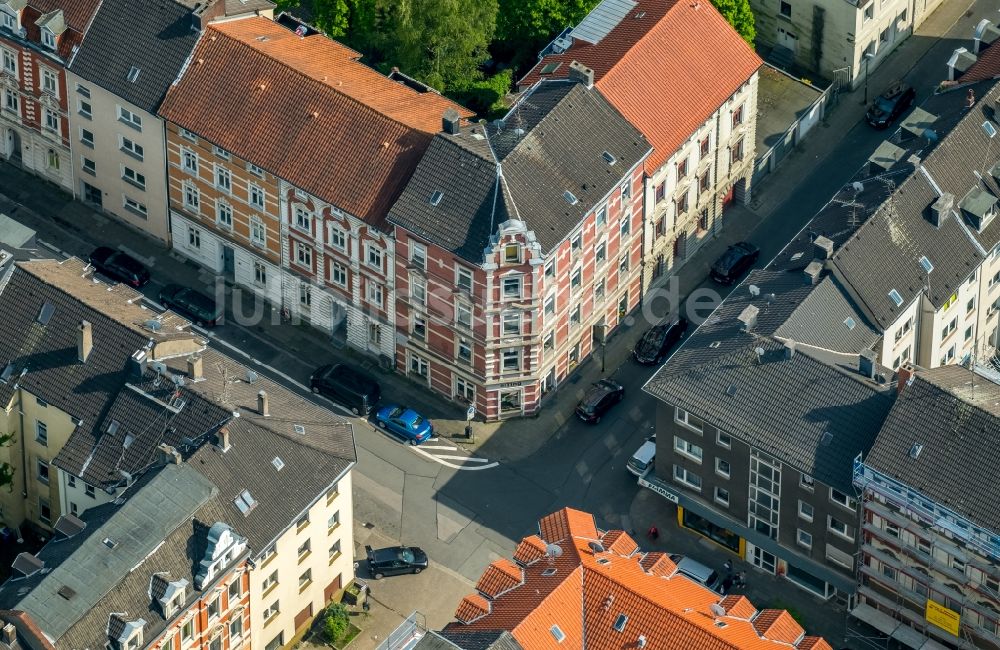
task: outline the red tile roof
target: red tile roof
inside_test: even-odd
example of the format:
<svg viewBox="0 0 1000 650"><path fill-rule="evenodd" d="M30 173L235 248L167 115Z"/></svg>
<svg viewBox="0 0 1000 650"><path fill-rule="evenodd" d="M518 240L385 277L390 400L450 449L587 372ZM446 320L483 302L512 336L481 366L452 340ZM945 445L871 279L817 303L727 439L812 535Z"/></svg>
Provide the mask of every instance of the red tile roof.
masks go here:
<svg viewBox="0 0 1000 650"><path fill-rule="evenodd" d="M546 544L541 538L536 535L532 535L522 539L514 553L514 560L524 565L530 564L545 556L546 548Z"/></svg>
<svg viewBox="0 0 1000 650"><path fill-rule="evenodd" d="M606 532L602 539L602 544L606 550L618 555L628 556L638 550L638 545L626 532L619 530Z"/></svg>
<svg viewBox="0 0 1000 650"><path fill-rule="evenodd" d="M754 51L731 27L708 0L639 0L635 8L605 37L595 44L577 40L566 52L544 56L518 84L524 89L544 77L566 77L570 62L575 60L594 70L596 87L656 148L645 163L648 171L654 171L741 86L749 80L762 63ZM561 64L552 74L541 75L541 71L547 64Z"/></svg>
<svg viewBox="0 0 1000 650"><path fill-rule="evenodd" d="M435 132L439 131L444 110L456 106L435 93L420 93L362 66L352 51L320 34L303 38L262 16L211 24L202 37L182 78L170 89L159 111L162 116L276 175L294 185L376 226L383 226L387 210L397 198Z"/></svg>
<svg viewBox="0 0 1000 650"><path fill-rule="evenodd" d="M30 0L21 12L21 25L25 30L25 39L41 44L41 29L36 23L42 16L61 9L66 28L64 32L57 36L57 54L65 61L72 55L73 48L81 43L87 30L100 5L100 0Z"/></svg>
<svg viewBox="0 0 1000 650"><path fill-rule="evenodd" d="M957 83L966 84L992 79L1000 76L1000 41L998 41L982 50L977 54L977 60L957 79Z"/></svg>
<svg viewBox="0 0 1000 650"><path fill-rule="evenodd" d="M465 597L455 615L460 622L447 625L449 631L509 631L526 650L541 648L593 648L597 650L630 649L638 646L640 636L645 638L646 647L661 650L789 650L829 650L829 644L816 637L803 637L802 628L783 610L765 610L758 627L748 619L757 611L744 596L721 597L703 586L672 571L668 574L648 571L649 567L676 567L661 554L617 553L612 548L630 538L623 531L598 532L591 515L565 508L539 521L542 537L560 546L562 553L524 568L524 583L486 601L478 594ZM595 539L614 540L601 551L591 544ZM553 625L566 637L560 644L555 640ZM727 613L719 617L711 610L720 603ZM621 632L615 629L615 622L626 616ZM496 574L496 562L486 572Z"/></svg>
<svg viewBox="0 0 1000 650"><path fill-rule="evenodd" d="M522 571L520 567L504 557L491 563L483 573L475 588L486 597L493 598L506 591L522 583Z"/></svg>
<svg viewBox="0 0 1000 650"><path fill-rule="evenodd" d="M673 574L676 569L676 565L670 558L668 554L661 552L648 552L640 561L640 565L644 570L653 575L666 576Z"/></svg>

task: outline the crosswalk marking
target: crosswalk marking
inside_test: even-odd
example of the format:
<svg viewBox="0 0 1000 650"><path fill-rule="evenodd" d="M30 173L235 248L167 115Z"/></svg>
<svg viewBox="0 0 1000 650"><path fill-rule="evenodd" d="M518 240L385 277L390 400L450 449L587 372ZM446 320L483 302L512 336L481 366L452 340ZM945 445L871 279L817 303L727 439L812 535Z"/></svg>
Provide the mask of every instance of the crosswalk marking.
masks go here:
<svg viewBox="0 0 1000 650"><path fill-rule="evenodd" d="M426 443L420 446L424 449L430 449L452 451L457 451L458 449L457 447L446 445L428 445Z"/></svg>

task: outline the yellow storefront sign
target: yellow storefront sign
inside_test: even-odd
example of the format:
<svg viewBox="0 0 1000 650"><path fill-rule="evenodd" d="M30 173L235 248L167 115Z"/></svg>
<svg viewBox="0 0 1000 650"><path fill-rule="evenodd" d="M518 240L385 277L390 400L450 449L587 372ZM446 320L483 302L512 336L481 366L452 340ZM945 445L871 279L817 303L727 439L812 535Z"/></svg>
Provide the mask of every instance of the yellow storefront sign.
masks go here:
<svg viewBox="0 0 1000 650"><path fill-rule="evenodd" d="M926 602L925 617L928 622L948 632L954 636L959 636L960 617L959 613L936 602L929 599Z"/></svg>

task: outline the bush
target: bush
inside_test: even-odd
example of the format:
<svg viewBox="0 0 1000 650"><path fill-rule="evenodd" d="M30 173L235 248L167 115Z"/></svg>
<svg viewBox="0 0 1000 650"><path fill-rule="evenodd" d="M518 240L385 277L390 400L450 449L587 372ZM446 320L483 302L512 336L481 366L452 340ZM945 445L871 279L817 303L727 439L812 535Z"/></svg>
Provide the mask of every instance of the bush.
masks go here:
<svg viewBox="0 0 1000 650"><path fill-rule="evenodd" d="M326 608L323 614L322 631L326 641L331 644L336 642L342 638L347 632L350 625L349 612L345 606L341 603L333 603Z"/></svg>
<svg viewBox="0 0 1000 650"><path fill-rule="evenodd" d="M483 117L489 118L502 116L507 110L504 100L506 94L510 92L513 81L513 73L512 69L506 69L484 79L473 81L463 87L454 89L446 94L451 98L464 105Z"/></svg>

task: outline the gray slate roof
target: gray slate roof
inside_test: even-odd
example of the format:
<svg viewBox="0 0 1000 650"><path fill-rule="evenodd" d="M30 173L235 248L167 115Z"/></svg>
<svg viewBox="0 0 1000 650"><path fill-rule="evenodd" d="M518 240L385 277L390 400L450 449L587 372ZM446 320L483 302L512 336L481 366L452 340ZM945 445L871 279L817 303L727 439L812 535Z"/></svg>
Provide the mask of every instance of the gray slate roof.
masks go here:
<svg viewBox="0 0 1000 650"><path fill-rule="evenodd" d="M172 0L160 0L156 2L145 0L103 0L79 50L71 62L70 70L83 78L95 83L150 113L155 114L171 83L175 81L198 39L199 33L193 29L190 9ZM128 79L133 68L140 70L134 81Z"/></svg>
<svg viewBox="0 0 1000 650"><path fill-rule="evenodd" d="M545 80L523 96L501 125L464 126L461 135L437 134L389 216L389 221L472 262L481 263L489 238L500 224L511 218L523 220L546 252L558 245L621 181L622 177L652 150L648 142L598 91L569 80ZM436 190L444 193L436 207L429 200ZM571 205L563 196L569 190L579 201ZM609 164L603 156L604 151L614 156L616 162Z"/></svg>
<svg viewBox="0 0 1000 650"><path fill-rule="evenodd" d="M1000 531L1000 501L996 497L996 485L989 470L1000 465L1000 447L996 444L1000 437L1000 386L974 372L960 366L949 365L930 370L918 370L912 384L904 388L879 433L876 443L864 459L865 464L918 490L928 497L993 531ZM911 458L910 451L915 443L924 446L917 458Z"/></svg>
<svg viewBox="0 0 1000 650"><path fill-rule="evenodd" d="M142 489L134 493L103 523L94 522L92 531L78 543L72 538L59 543L72 548L71 554L40 579L29 592L21 597L18 581L8 581L0 591L0 602L9 603L12 608L26 611L46 634L58 640L152 553L161 542L189 520L216 492L214 486L187 465L171 465L166 467ZM67 600L57 593L64 586L71 588L76 595ZM118 542L113 548L104 543L105 538ZM38 556L45 558L49 544ZM138 611L133 603L129 612ZM63 549L54 549L53 553L59 554Z"/></svg>
<svg viewBox="0 0 1000 650"><path fill-rule="evenodd" d="M856 353L873 348L880 336L860 315L857 309L832 276L827 276L803 299L791 314L774 332L775 337L834 351L846 353ZM848 319L854 324L849 327Z"/></svg>
<svg viewBox="0 0 1000 650"><path fill-rule="evenodd" d="M446 629L436 633L442 638L455 644L451 646L440 646L440 650L449 650L457 646L463 650L524 650L508 630L485 631L465 631L458 629ZM438 650L438 646L427 646L432 650Z"/></svg>

